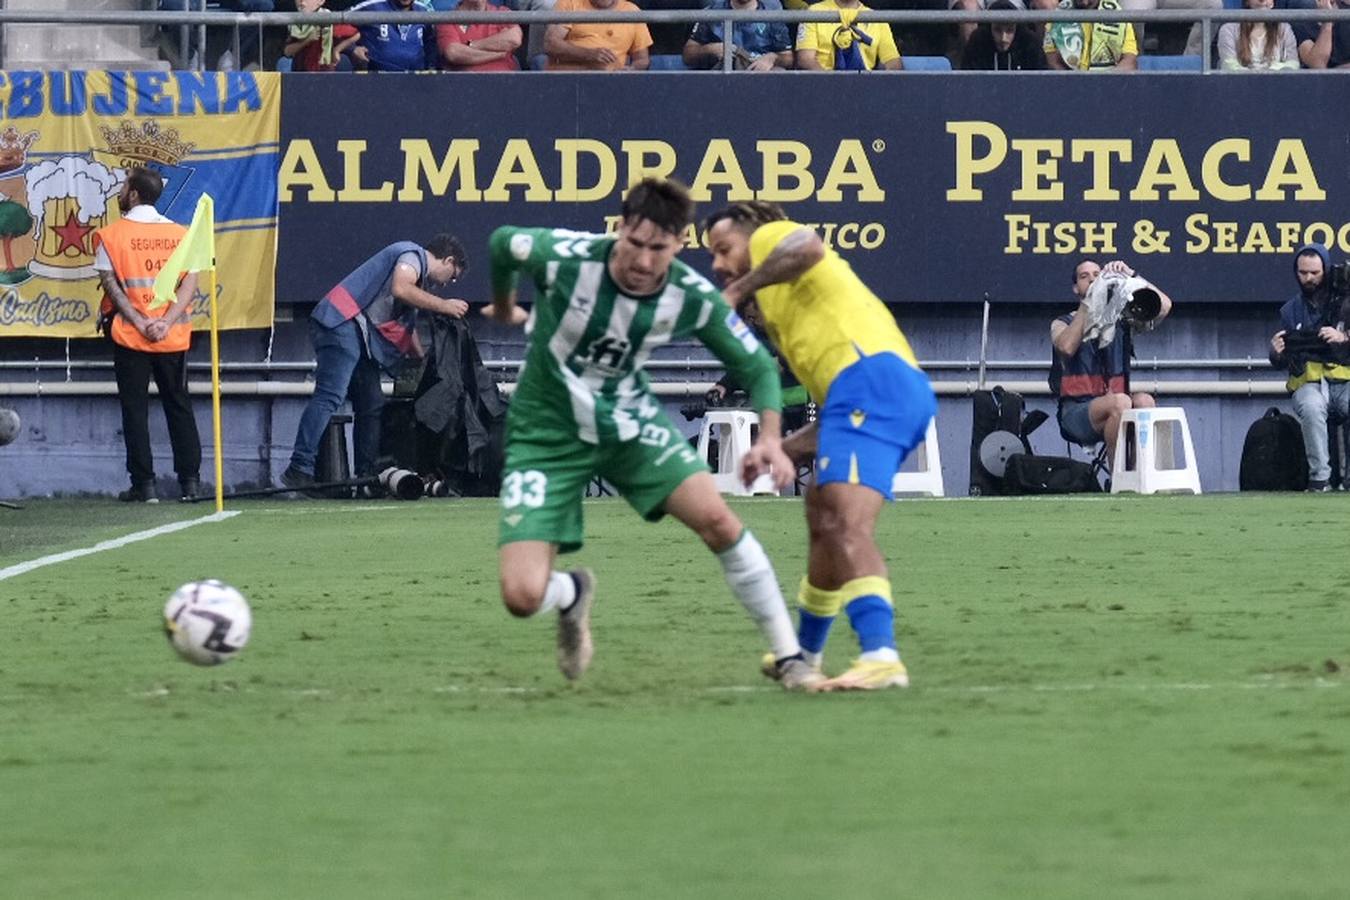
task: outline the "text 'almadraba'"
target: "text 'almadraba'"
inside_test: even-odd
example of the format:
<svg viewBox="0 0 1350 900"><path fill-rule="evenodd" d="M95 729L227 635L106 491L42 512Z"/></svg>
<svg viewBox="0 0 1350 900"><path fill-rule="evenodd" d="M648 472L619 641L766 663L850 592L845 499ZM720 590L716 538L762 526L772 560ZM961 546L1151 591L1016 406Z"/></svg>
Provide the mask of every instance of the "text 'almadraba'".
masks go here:
<svg viewBox="0 0 1350 900"><path fill-rule="evenodd" d="M521 138L508 139L499 154L482 153L479 139L455 138L438 153L427 139L405 139L398 142L402 157L401 181L376 180L365 171L364 158L369 146L366 140L338 140L335 147L342 160L330 170L325 168L311 140L294 140L289 143L280 171L280 200L290 202L294 191L305 191L309 202L419 202L427 196L453 196L457 202L599 202L646 176L674 176L681 161L674 146L662 140L622 140L617 149L596 139L557 139L546 143L556 158L547 160L558 178L551 183L537 157L537 143ZM704 147L690 185L692 198L701 203L713 199L714 189L731 201L757 199L788 203L814 198L818 202L883 202L887 197L877 180L864 143L855 139L840 140L826 160L817 160L808 144L789 140L757 140L750 174L730 139L712 139ZM619 180L621 156L625 178Z"/></svg>

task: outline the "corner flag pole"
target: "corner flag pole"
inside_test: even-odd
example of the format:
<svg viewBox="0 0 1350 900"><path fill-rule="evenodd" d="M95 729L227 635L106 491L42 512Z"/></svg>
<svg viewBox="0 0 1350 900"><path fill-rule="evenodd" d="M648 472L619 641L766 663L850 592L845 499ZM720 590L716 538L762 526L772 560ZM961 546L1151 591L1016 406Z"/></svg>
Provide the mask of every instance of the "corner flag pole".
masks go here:
<svg viewBox="0 0 1350 900"><path fill-rule="evenodd" d="M221 482L223 472L220 397L216 263L214 244L214 202L209 194L203 193L199 196L188 231L154 278L152 299L148 305L151 310L174 302L185 273L209 271L208 281L209 301L216 492L216 511L223 511L223 487Z"/></svg>
<svg viewBox="0 0 1350 900"><path fill-rule="evenodd" d="M212 410L214 441L215 512L222 512L224 508L223 463L223 446L221 416L221 404L218 327L216 261L213 255L208 278L210 321L211 369L212 385Z"/></svg>
<svg viewBox="0 0 1350 900"><path fill-rule="evenodd" d="M987 348L989 332L990 306L990 294L986 291L983 296L983 316L982 321L977 383L977 390L985 390L986 378Z"/></svg>

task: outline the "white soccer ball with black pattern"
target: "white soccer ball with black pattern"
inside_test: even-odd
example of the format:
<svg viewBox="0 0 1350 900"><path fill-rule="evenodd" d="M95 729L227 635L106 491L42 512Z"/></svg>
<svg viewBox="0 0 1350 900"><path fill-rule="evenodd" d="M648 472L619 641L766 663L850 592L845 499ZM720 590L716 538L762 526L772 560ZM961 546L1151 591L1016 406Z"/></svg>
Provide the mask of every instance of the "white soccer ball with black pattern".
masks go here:
<svg viewBox="0 0 1350 900"><path fill-rule="evenodd" d="M251 628L251 612L248 602L238 590L217 580L205 580L186 584L176 590L166 603L164 610L164 630L170 644L182 658L196 665L211 666L227 662L237 656L249 639Z"/></svg>

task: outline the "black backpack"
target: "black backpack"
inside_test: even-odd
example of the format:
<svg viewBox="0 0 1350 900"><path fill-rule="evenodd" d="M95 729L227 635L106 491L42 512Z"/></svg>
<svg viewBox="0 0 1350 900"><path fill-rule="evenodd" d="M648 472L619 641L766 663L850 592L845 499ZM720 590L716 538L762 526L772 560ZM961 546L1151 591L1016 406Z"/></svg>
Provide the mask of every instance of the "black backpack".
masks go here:
<svg viewBox="0 0 1350 900"><path fill-rule="evenodd" d="M1058 494L1092 492L1101 492L1101 487L1092 464L1067 457L1013 454L1008 457L1004 478L1005 492L1012 494Z"/></svg>
<svg viewBox="0 0 1350 900"><path fill-rule="evenodd" d="M1025 400L1019 394L997 386L990 390L976 390L972 396L972 410L973 414L970 462L970 496L1001 495L1010 493L1005 479L995 476L985 467L981 458L981 446L986 437L995 432L1007 432L1019 438L1026 452L1031 453L1029 434L1048 418L1044 412L1036 411L1028 416L1025 412Z"/></svg>
<svg viewBox="0 0 1350 900"><path fill-rule="evenodd" d="M1241 490L1274 491L1301 491L1306 489L1309 475L1305 447L1299 422L1295 417L1281 412L1277 407L1272 407L1249 428L1244 442L1240 465L1239 484Z"/></svg>

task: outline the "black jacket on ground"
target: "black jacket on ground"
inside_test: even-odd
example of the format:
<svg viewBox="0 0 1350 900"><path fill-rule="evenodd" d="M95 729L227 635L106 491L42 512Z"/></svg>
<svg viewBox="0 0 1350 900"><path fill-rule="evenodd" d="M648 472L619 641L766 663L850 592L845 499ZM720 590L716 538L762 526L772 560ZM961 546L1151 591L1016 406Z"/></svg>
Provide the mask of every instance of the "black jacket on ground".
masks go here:
<svg viewBox="0 0 1350 900"><path fill-rule="evenodd" d="M465 320L433 315L430 319L429 334L420 329L427 352L412 401L394 402L385 406L381 450L403 467L445 479L460 495L491 496L498 491L503 457L503 436L507 405L493 378L484 366L475 341Z"/></svg>

